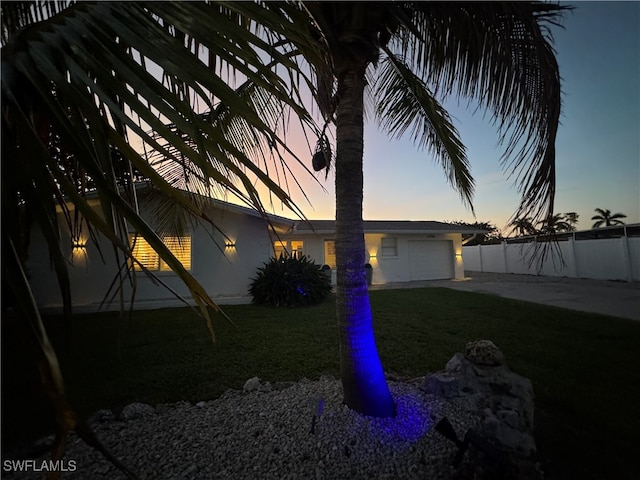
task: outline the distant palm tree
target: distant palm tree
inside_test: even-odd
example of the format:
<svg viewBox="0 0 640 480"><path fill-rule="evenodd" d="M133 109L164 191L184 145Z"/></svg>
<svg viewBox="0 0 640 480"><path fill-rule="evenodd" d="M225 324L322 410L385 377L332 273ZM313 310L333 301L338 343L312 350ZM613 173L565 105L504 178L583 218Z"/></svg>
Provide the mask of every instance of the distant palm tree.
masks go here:
<svg viewBox="0 0 640 480"><path fill-rule="evenodd" d="M612 214L610 210L597 208L595 210L596 214L590 219L595 221L592 228L599 228L603 226L608 226L625 225L625 223L619 219L626 218L626 214L618 213Z"/></svg>
<svg viewBox="0 0 640 480"><path fill-rule="evenodd" d="M566 231L575 231L578 220L579 215L575 212L569 212L564 214L565 220L569 226L568 230Z"/></svg>
<svg viewBox="0 0 640 480"><path fill-rule="evenodd" d="M556 214L540 222L541 230L544 233L555 233L562 232L571 231L571 227L563 214Z"/></svg>
<svg viewBox="0 0 640 480"><path fill-rule="evenodd" d="M462 221L447 222L456 225L471 227L480 230L484 230L487 232L483 234L463 234L463 245L472 246L491 242L500 241L504 238L499 228L490 222L481 222L477 221L473 223L470 223Z"/></svg>
<svg viewBox="0 0 640 480"><path fill-rule="evenodd" d="M516 234L517 236L534 235L538 232L536 229L531 218L516 218L508 225L513 228L511 232Z"/></svg>

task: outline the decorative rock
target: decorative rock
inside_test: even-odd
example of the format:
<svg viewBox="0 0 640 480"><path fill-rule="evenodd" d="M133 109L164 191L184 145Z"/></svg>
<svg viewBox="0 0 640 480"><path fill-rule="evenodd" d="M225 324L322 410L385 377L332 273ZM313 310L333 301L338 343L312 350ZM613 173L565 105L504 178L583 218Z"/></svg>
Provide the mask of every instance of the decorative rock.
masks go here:
<svg viewBox="0 0 640 480"><path fill-rule="evenodd" d="M267 393L272 391L272 387L270 383L271 382L265 382L264 384L260 384L258 388L258 391L263 393Z"/></svg>
<svg viewBox="0 0 640 480"><path fill-rule="evenodd" d="M243 391L246 392L251 392L259 389L261 385L260 384L260 379L257 377L253 377L246 381L246 382L243 387Z"/></svg>
<svg viewBox="0 0 640 480"><path fill-rule="evenodd" d="M456 353L447 363L445 366L445 371L448 373L458 373L463 367L462 361L464 358L462 354Z"/></svg>
<svg viewBox="0 0 640 480"><path fill-rule="evenodd" d="M114 413L110 410L106 409L100 409L95 412L87 418L87 423L91 424L98 423L103 423L114 419L115 417Z"/></svg>
<svg viewBox="0 0 640 480"><path fill-rule="evenodd" d="M291 387L295 385L295 383L290 381L281 381L277 382L273 382L272 389L278 391L284 390Z"/></svg>
<svg viewBox="0 0 640 480"><path fill-rule="evenodd" d="M128 405L124 407L120 413L119 418L121 420L129 420L154 414L155 410L152 406L142 403L136 402Z"/></svg>
<svg viewBox="0 0 640 480"><path fill-rule="evenodd" d="M206 402L204 401L200 401L195 404L195 406L199 408L204 408L206 406Z"/></svg>
<svg viewBox="0 0 640 480"><path fill-rule="evenodd" d="M465 349L465 355L468 360L477 365L488 365L492 366L503 365L505 364L505 359L503 354L497 346L491 340L481 340L467 343Z"/></svg>
<svg viewBox="0 0 640 480"><path fill-rule="evenodd" d="M528 379L514 373L506 366L503 354L493 342L486 340L467 343L465 356L458 352L446 363L445 370L426 376L422 387L424 391L452 401L468 412L480 417L480 425L478 432L493 443L499 445L510 457L520 476L525 470L535 473L533 477L522 476L517 478L535 478L536 468L530 468L536 452L536 447L533 435L534 397L532 384Z"/></svg>
<svg viewBox="0 0 640 480"><path fill-rule="evenodd" d="M448 398L457 395L460 390L460 386L457 378L447 374L435 374L429 376L425 379L424 388L425 391L443 398Z"/></svg>
<svg viewBox="0 0 640 480"><path fill-rule="evenodd" d="M243 391L242 390L232 389L227 389L221 396L220 398L225 399L232 399L242 395Z"/></svg>

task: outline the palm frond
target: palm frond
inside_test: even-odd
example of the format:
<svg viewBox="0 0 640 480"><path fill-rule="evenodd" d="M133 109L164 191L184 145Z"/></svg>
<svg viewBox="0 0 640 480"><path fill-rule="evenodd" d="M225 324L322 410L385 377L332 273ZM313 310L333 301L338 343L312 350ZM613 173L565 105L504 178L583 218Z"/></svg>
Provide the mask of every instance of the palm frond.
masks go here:
<svg viewBox="0 0 640 480"><path fill-rule="evenodd" d="M76 3L72 0L54 1L53 0L45 1L25 0L27 1L15 1L3 4L0 8L0 13L2 28L1 42L3 46L7 44L23 29L35 23L41 22L45 21L69 7L71 4Z"/></svg>
<svg viewBox="0 0 640 480"><path fill-rule="evenodd" d="M465 149L447 111L440 105L423 82L396 56L386 49L387 56L381 62L374 87L377 104L376 113L379 125L393 137L401 137L409 130L412 138L419 148L427 149L442 166L450 183L459 193L464 202L473 210L472 201L474 183Z"/></svg>
<svg viewBox="0 0 640 480"><path fill-rule="evenodd" d="M106 221L98 224L108 239L120 239L118 247L126 255L124 217L130 225L141 222L136 210L127 200L135 197L135 192L123 193L119 173L113 169L112 150L117 148L126 162L152 181L161 190L197 216L202 214L198 207L181 195L130 145L122 125L135 134L143 144L158 150L179 164L196 166L204 185L215 185L233 192L260 211L264 211L253 179L258 179L286 205L296 209L288 194L250 159L247 152L227 137L235 132L206 121L194 110L193 103L214 109L221 105L246 122L242 134L250 131L258 143L271 147L284 144L277 133L274 117L267 115L268 97L276 98L275 104L303 111L292 99L291 89L276 76L272 67L263 63L257 50L270 48L265 41L231 19L218 6L192 3L113 4L106 2L97 4L77 4L42 22L31 26L15 36L3 49L3 94L7 124L11 126L15 118L44 117L75 157L78 165L96 186ZM261 103L251 102L210 69L198 53L185 48L182 37L167 32L166 25L177 25L176 30L197 39L213 55L243 77L245 83L260 86ZM51 182L60 186L61 197L75 198L76 186L61 179L66 173L49 165ZM37 137L36 125L23 130L22 148L29 143L46 152L46 140ZM188 97L162 81L162 76L178 79L192 91ZM292 65L287 56L269 50L270 55ZM159 137L174 150L170 152L157 141ZM205 19L216 23L217 29L212 29ZM155 71L145 65L156 64Z"/></svg>
<svg viewBox="0 0 640 480"><path fill-rule="evenodd" d="M434 85L436 95L455 95L473 99L489 112L492 120L499 128L501 142L506 145L502 163L515 177L522 199L514 217L531 215L538 220L552 215L555 192L555 142L559 121L561 99L560 76L551 43L549 24L557 24L566 8L551 4L535 2L415 2L416 13L410 27L420 35L401 33L394 47L406 52L407 58L414 60L410 67L426 79L428 85Z"/></svg>
<svg viewBox="0 0 640 480"><path fill-rule="evenodd" d="M24 322L19 322L25 339L29 340L28 345L31 351L39 372L44 391L51 402L58 427L52 451L53 462L62 459L67 435L71 430L75 430L90 445L101 452L120 470L130 479L138 479L136 475L105 448L88 425L78 419L70 406L66 397L63 377L56 353L50 341L38 310L35 306L35 301L26 275L14 244L7 232L3 230L3 281L11 291L11 296L17 308L22 314ZM57 478L54 474L51 478Z"/></svg>
<svg viewBox="0 0 640 480"><path fill-rule="evenodd" d="M609 226L622 225L626 224L620 219L626 218L626 215L622 213L618 213L612 214L610 209L604 209L596 208L595 211L597 215L592 216L590 220L596 220L592 227L593 228L599 228L603 226Z"/></svg>
<svg viewBox="0 0 640 480"><path fill-rule="evenodd" d="M204 208L165 179L131 143L136 140L144 150L156 150L186 169L198 172L201 187L229 190L264 213L256 182L262 184L287 206L299 212L289 196L252 158L280 146L286 152L286 143L281 137L282 111L291 110L313 127L300 101L299 77L308 89L314 86L304 74L297 78L295 56L284 43L282 50L274 49L265 39L247 27L247 21L224 5L198 2L110 3L25 2L18 4L2 4L2 145L3 245L25 245L25 219L33 219L45 236L59 282L67 318L70 314L71 300L67 263L61 252L56 202L69 223L78 219L112 244L117 262L132 269L136 262L127 236L131 229L141 235L187 286L215 340L209 309L220 310L202 286L187 271L139 212L134 178L147 178L160 192L195 218L205 217ZM61 453L66 433L74 428L95 447L92 437L76 420L63 395L63 386L55 354L37 328L41 327L34 297L28 295L28 285L21 264L26 258L26 245L3 270L3 281L24 288L13 293L22 316L31 323L41 348L42 368L49 375L44 380L57 411L60 428L56 452ZM99 212L86 198L87 189L94 188L100 204ZM226 111L217 121L203 118L201 111ZM290 72L288 84L276 73L280 63ZM238 134L254 141L245 143L228 137ZM233 82L237 80L251 94L243 95ZM267 38L281 36L283 24ZM135 283L135 274L127 270L123 275ZM240 127L232 119L244 119Z"/></svg>

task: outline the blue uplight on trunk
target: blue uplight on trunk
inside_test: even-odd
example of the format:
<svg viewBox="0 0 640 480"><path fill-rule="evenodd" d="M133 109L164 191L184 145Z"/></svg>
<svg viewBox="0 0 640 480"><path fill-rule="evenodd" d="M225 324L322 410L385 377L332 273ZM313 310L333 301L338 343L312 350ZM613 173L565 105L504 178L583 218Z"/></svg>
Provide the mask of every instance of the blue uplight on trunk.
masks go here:
<svg viewBox="0 0 640 480"><path fill-rule="evenodd" d="M360 273L351 272L346 277L351 279L358 277L357 286L352 283L346 289L344 285L339 286L337 295L338 313L344 321L339 321L341 372L345 404L363 415L379 417L386 417L395 416L395 405L387 384L374 337L373 323L366 283L366 278L363 265Z"/></svg>
<svg viewBox="0 0 640 480"><path fill-rule="evenodd" d="M335 169L336 181L336 234L335 243L336 265L336 313L339 338L341 375L345 405L362 414L377 417L395 417L395 405L386 381L374 338L372 315L367 288L365 268L365 246L362 213L363 187L363 138L364 134L363 109L364 74L367 66L367 61L358 66L350 62L344 64L345 69L338 77L338 89L340 96L336 118L336 138L337 142Z"/></svg>

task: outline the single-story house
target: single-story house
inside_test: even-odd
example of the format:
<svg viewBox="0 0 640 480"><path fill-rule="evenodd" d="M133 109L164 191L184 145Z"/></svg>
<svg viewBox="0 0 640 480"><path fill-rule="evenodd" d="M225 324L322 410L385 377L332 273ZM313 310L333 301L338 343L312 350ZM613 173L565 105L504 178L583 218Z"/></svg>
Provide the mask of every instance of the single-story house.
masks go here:
<svg viewBox="0 0 640 480"><path fill-rule="evenodd" d="M306 222L269 214L267 220L253 209L217 200L210 200L207 214L224 235L206 223L191 226L186 237L164 237L165 243L218 304L249 303L248 286L257 269L275 255L296 253L306 255L320 265L327 264L332 268L335 283L334 220L313 220ZM482 233L472 228L432 221L374 221L364 222L368 263L372 266L372 284L421 280L463 278L462 234ZM89 239L85 233L71 235L60 211L61 240L63 253L68 256L70 264L70 279L75 312L119 309L120 293L114 295L113 282L122 271L123 258L118 264L109 243L105 238ZM130 231L129 236L137 258L158 277L159 283L140 271L135 272L135 308L155 308L181 305L179 301L161 282L189 301L188 289L141 237ZM36 301L43 310L57 310L61 308L61 297L46 245L41 233L34 229L30 243L27 271ZM130 298L133 287L126 282L121 295L126 303ZM93 207L98 209L98 200L94 199ZM141 209L145 218L145 208L142 204Z"/></svg>
<svg viewBox="0 0 640 480"><path fill-rule="evenodd" d="M372 269L372 284L381 284L422 280L459 279L464 278L464 271L462 255L462 233L482 233L467 227L432 221L364 220L366 258ZM280 241L275 241L276 251L283 251L285 247L314 259L317 263L329 265L333 271L332 279L335 283L335 255L334 250L335 220L311 220L308 222L296 221L289 230L280 236Z"/></svg>

